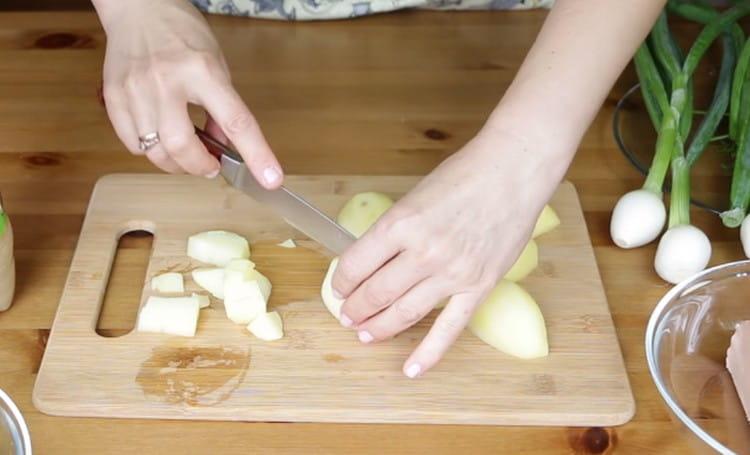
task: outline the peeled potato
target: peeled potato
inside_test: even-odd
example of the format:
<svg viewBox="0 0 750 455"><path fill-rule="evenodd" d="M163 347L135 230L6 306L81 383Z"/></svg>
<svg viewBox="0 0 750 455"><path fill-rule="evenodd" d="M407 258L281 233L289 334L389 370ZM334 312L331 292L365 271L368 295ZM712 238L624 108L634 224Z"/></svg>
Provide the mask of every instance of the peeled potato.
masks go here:
<svg viewBox="0 0 750 455"><path fill-rule="evenodd" d="M202 262L222 267L227 265L233 259L249 258L250 254L249 244L246 239L234 233L225 231L207 231L188 237L187 252L188 256Z"/></svg>
<svg viewBox="0 0 750 455"><path fill-rule="evenodd" d="M268 301L272 290L272 285L269 279L256 270L252 269L247 272L244 279L251 281L257 281L259 285L262 294L267 302Z"/></svg>
<svg viewBox="0 0 750 455"><path fill-rule="evenodd" d="M516 282L523 280L527 276L538 266L538 247L535 241L531 240L526 246L510 270L509 270L504 278L509 281Z"/></svg>
<svg viewBox="0 0 750 455"><path fill-rule="evenodd" d="M247 324L261 314L266 312L267 303L258 281L252 280L253 281L240 280L226 287L224 305L226 313L228 319L238 324Z"/></svg>
<svg viewBox="0 0 750 455"><path fill-rule="evenodd" d="M538 306L532 297L520 286L504 279L494 289L474 314L469 324L469 330L482 340L493 347L507 354L523 359L530 359L548 356L548 343L544 318Z"/></svg>
<svg viewBox="0 0 750 455"><path fill-rule="evenodd" d="M332 279L338 263L338 258L334 258L331 262L321 287L321 296L324 304L331 314L338 320L340 319L341 308L345 300L336 298L333 293L332 284Z"/></svg>
<svg viewBox="0 0 750 455"><path fill-rule="evenodd" d="M272 341L277 340L283 337L283 325L280 315L275 311L273 312L269 312L258 315L247 327L247 328L253 335L262 340L267 341Z"/></svg>
<svg viewBox="0 0 750 455"><path fill-rule="evenodd" d="M233 259L226 265L225 270L229 272L235 271L242 272L256 268L255 267L255 263L248 259L244 258L238 259Z"/></svg>
<svg viewBox="0 0 750 455"><path fill-rule="evenodd" d="M225 273L223 268L200 268L192 271L191 275L195 283L218 299L224 299L224 275Z"/></svg>
<svg viewBox="0 0 750 455"><path fill-rule="evenodd" d="M266 312L266 307L272 288L270 280L256 270L253 263L248 260L232 260L225 269L224 294L224 303L227 317L234 322L240 324L248 324L257 316Z"/></svg>
<svg viewBox="0 0 750 455"><path fill-rule="evenodd" d="M252 261L245 259L236 259L229 262L229 263L224 269L224 287L226 288L227 284L243 280L251 270L253 270L255 266Z"/></svg>
<svg viewBox="0 0 750 455"><path fill-rule="evenodd" d="M136 328L140 332L149 332L191 337L195 335L198 321L200 305L199 299L192 297L161 297L151 296L140 311Z"/></svg>
<svg viewBox="0 0 750 455"><path fill-rule="evenodd" d="M251 261L243 259L236 260L232 260L224 269L224 288L229 284L243 280L246 276L248 272L254 268L254 264Z"/></svg>
<svg viewBox="0 0 750 455"><path fill-rule="evenodd" d="M393 205L394 201L385 194L374 192L363 192L355 195L346 203L339 213L337 218L337 222L354 236L359 238L376 222L379 217Z"/></svg>
<svg viewBox="0 0 750 455"><path fill-rule="evenodd" d="M151 279L151 289L160 293L184 293L184 282L183 277L180 273L170 272L156 276Z"/></svg>
<svg viewBox="0 0 750 455"><path fill-rule="evenodd" d="M255 269L255 264L248 260L242 259L231 261L225 269L224 274L224 280L225 296L227 287L232 287L235 283L243 281L258 281L261 290L265 300L269 299L272 287L270 280Z"/></svg>
<svg viewBox="0 0 750 455"><path fill-rule="evenodd" d="M560 220L556 212L549 205L545 205L536 223L532 236L534 238L549 232L556 228L560 224Z"/></svg>
<svg viewBox="0 0 750 455"><path fill-rule="evenodd" d="M355 195L347 202L338 214L337 222L357 238L361 237L377 220L387 210L393 205L394 201L385 194L374 192L364 192ZM331 262L321 287L321 297L327 309L336 319L340 321L340 313L344 300L336 298L333 293L332 282L333 275L339 259L335 257Z"/></svg>
<svg viewBox="0 0 750 455"><path fill-rule="evenodd" d="M194 293L192 295L193 299L194 298L198 301L200 310L201 309L206 308L210 306L210 300L208 296Z"/></svg>
<svg viewBox="0 0 750 455"><path fill-rule="evenodd" d="M279 247L291 249L296 248L296 244L292 238L285 240L284 241L277 244Z"/></svg>

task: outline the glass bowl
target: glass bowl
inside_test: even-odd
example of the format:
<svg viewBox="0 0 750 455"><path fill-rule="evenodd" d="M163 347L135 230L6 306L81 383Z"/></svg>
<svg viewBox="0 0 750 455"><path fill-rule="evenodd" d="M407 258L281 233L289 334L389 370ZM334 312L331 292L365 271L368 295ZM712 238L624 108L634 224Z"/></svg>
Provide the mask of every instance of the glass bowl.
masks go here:
<svg viewBox="0 0 750 455"><path fill-rule="evenodd" d="M28 428L18 408L7 394L0 388L0 455L32 455L32 450Z"/></svg>
<svg viewBox="0 0 750 455"><path fill-rule="evenodd" d="M646 356L649 369L658 391L668 407L673 420L697 453L750 453L750 428L731 378L725 366L725 358L730 339L738 322L750 319L750 259L721 265L702 272L676 286L663 297L651 315L646 332Z"/></svg>
<svg viewBox="0 0 750 455"><path fill-rule="evenodd" d="M643 175L647 175L653 157L656 140L656 133L642 101L640 86L637 84L625 92L616 105L613 117L613 135L619 149L630 163ZM711 142L691 171L691 190L693 204L718 215L728 207L732 171L734 159L730 149L730 142L726 140ZM696 106L705 106L711 101L705 97L711 95L711 88L705 86L710 82L707 76L696 81ZM693 132L703 119L700 109L693 117ZM727 130L725 122L720 126L715 137L724 135ZM669 191L669 175L665 184L665 191Z"/></svg>

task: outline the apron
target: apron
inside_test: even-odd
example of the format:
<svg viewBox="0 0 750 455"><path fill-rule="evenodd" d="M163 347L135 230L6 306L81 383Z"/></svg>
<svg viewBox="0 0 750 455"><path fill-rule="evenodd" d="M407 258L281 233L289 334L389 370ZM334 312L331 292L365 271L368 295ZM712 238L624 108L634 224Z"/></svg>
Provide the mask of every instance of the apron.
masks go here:
<svg viewBox="0 0 750 455"><path fill-rule="evenodd" d="M268 19L296 21L343 19L412 8L435 10L511 10L541 8L549 8L555 0L190 0L201 12Z"/></svg>

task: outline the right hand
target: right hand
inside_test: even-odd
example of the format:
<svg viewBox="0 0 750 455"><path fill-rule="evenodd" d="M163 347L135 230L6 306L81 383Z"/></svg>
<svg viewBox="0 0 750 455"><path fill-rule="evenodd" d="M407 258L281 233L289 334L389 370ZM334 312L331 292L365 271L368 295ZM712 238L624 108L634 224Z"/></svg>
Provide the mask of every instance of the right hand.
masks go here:
<svg viewBox="0 0 750 455"><path fill-rule="evenodd" d="M219 46L202 15L186 0L95 0L95 5L107 36L107 44L103 75L103 94L108 115L119 138L132 153L147 156L156 166L169 173L187 173L212 178L219 173L219 164L194 133L194 126L188 114L188 104L196 104L205 108L208 114L207 129L209 134L224 142L232 142L257 180L267 188L277 188L283 180L282 170L252 114L232 85L227 65ZM145 152L139 150L139 137L158 132L160 142Z"/></svg>

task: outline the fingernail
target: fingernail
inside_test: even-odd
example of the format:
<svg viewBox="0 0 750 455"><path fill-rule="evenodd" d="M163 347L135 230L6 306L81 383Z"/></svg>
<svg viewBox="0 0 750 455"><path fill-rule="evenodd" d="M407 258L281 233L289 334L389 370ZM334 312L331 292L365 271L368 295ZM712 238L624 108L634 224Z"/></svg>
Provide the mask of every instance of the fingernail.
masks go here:
<svg viewBox="0 0 750 455"><path fill-rule="evenodd" d="M369 332L365 331L360 331L359 333L358 331L358 336L359 340L363 343L368 343L373 342L374 338Z"/></svg>
<svg viewBox="0 0 750 455"><path fill-rule="evenodd" d="M415 378L420 374L421 370L421 366L419 364L413 363L415 364L412 364L406 369L405 374L410 378Z"/></svg>
<svg viewBox="0 0 750 455"><path fill-rule="evenodd" d="M205 175L206 178L208 179L212 179L218 176L220 172L220 169L214 169L216 170L212 171Z"/></svg>
<svg viewBox="0 0 750 455"><path fill-rule="evenodd" d="M279 171L274 167L267 167L263 172L263 176L267 184L274 184L280 179L281 175Z"/></svg>
<svg viewBox="0 0 750 455"><path fill-rule="evenodd" d="M343 326L348 328L353 326L353 321L348 317L344 314L341 314L340 321Z"/></svg>

